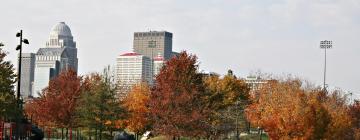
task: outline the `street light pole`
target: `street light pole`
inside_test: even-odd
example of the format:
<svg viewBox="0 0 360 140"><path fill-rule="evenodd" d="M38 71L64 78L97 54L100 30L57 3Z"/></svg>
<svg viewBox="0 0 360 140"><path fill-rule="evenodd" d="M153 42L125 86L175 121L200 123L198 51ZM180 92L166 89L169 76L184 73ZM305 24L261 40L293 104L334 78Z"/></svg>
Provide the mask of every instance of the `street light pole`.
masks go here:
<svg viewBox="0 0 360 140"><path fill-rule="evenodd" d="M18 79L17 83L18 81L17 86L17 97L18 105L21 105L19 104L20 98L20 87L21 79L20 81L21 77L21 66L22 50L22 31L21 29L19 34L18 32L16 36L19 37L20 37L20 42L16 49L17 50L19 50L19 57L18 61L19 59L18 66Z"/></svg>
<svg viewBox="0 0 360 140"><path fill-rule="evenodd" d="M16 48L16 50L19 50L19 55L18 70L17 93L17 106L20 112L22 108L20 97L21 93L20 95L21 75L21 66L22 50L22 43L24 42L25 44L29 44L29 41L27 39L23 39L22 37L23 33L22 35L22 30L19 30L21 31L16 34L16 37L19 37L20 39L19 45ZM19 140L19 134L20 134L19 132L20 122L19 120L21 116L16 117L18 118L16 124L16 128L17 132L16 130L15 140Z"/></svg>
<svg viewBox="0 0 360 140"><path fill-rule="evenodd" d="M324 40L325 41L320 41L320 48L323 49L324 49L324 55L325 53L324 58L325 56L324 61L324 78L323 85L323 89L326 93L327 89L326 91L326 62L327 64L326 55L326 50L332 48L332 41Z"/></svg>

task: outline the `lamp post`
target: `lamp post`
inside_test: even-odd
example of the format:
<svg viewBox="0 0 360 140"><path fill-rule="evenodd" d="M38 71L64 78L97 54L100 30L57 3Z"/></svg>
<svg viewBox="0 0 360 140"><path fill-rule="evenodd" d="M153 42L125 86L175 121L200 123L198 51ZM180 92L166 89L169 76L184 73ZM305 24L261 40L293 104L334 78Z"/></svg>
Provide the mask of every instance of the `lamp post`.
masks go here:
<svg viewBox="0 0 360 140"><path fill-rule="evenodd" d="M22 43L29 44L29 41L27 39L23 39L22 37L23 33L22 35L22 30L19 30L21 31L16 34L17 35L15 36L20 38L20 42L18 46L16 47L16 50L20 51L19 52L18 72L17 91L17 101L18 109L21 110L22 108L20 98L20 92L21 76L21 66L22 50ZM19 130L20 125L19 122L20 124L19 118L22 116L19 116L17 120L16 125L17 127L16 128L17 132L16 130L15 140L18 140L19 138L19 134L20 134L19 132L20 128Z"/></svg>
<svg viewBox="0 0 360 140"><path fill-rule="evenodd" d="M326 93L327 89L326 91L326 61L327 63L326 58L326 50L332 48L332 41L324 40L325 41L320 41L320 48L323 49L324 49L324 55L325 53L324 57L325 55L324 64L324 78L323 85L323 89Z"/></svg>

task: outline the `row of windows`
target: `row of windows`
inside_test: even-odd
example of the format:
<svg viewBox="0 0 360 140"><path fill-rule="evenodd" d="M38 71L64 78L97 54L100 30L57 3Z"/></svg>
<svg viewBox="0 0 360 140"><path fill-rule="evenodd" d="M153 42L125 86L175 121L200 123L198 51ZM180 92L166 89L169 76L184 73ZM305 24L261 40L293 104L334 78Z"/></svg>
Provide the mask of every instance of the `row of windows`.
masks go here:
<svg viewBox="0 0 360 140"><path fill-rule="evenodd" d="M134 37L141 37L156 36L165 36L165 32L146 32L144 33L134 33Z"/></svg>
<svg viewBox="0 0 360 140"><path fill-rule="evenodd" d="M58 60L61 58L58 56L38 56L37 55L36 60Z"/></svg>

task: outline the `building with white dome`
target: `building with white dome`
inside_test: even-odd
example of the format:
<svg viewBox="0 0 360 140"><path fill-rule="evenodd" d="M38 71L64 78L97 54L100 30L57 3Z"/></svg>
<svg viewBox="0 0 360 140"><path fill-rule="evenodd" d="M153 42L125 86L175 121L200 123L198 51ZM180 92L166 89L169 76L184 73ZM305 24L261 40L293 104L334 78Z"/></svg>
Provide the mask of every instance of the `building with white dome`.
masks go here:
<svg viewBox="0 0 360 140"><path fill-rule="evenodd" d="M78 68L78 63L76 43L73 38L71 31L68 25L67 26L64 22L60 22L55 25L52 29L50 33L49 39L46 43L44 48L40 48L35 55L34 78L33 84L28 86L33 86L30 94L23 93L22 95L27 95L36 96L38 92L40 92L46 87L47 87L50 80L61 72L65 70L72 69L77 72Z"/></svg>

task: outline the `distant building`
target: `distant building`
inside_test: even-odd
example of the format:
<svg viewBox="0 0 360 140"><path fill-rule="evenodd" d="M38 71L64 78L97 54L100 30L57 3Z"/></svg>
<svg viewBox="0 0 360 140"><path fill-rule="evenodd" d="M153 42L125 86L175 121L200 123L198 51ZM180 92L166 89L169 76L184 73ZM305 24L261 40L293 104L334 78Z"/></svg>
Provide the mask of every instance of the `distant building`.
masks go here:
<svg viewBox="0 0 360 140"><path fill-rule="evenodd" d="M172 52L172 57L176 57L180 55L180 53L178 52Z"/></svg>
<svg viewBox="0 0 360 140"><path fill-rule="evenodd" d="M164 57L165 61L166 60L170 59L173 55L172 48L172 40L173 34L169 32L163 31L152 31L148 32L135 32L134 35L133 48L134 52L141 54L150 58L154 58L155 57L159 54Z"/></svg>
<svg viewBox="0 0 360 140"><path fill-rule="evenodd" d="M133 85L143 82L147 82L148 84L152 84L153 81L152 68L151 66L152 62L150 58L141 54L132 52L133 53L124 53L117 57L116 74L117 83L119 84L121 90L125 91L129 91Z"/></svg>
<svg viewBox="0 0 360 140"><path fill-rule="evenodd" d="M35 54L33 53L22 53L22 57L21 62L22 66L21 67L21 80L20 95L21 95L23 99L33 96L32 94L34 78L35 59Z"/></svg>
<svg viewBox="0 0 360 140"><path fill-rule="evenodd" d="M250 89L250 94L254 93L256 91L260 90L264 85L264 84L268 83L269 80L266 80L256 76L247 76L245 80L246 83Z"/></svg>
<svg viewBox="0 0 360 140"><path fill-rule="evenodd" d="M159 54L157 57L153 58L153 72L154 78L155 80L155 76L157 76L160 72L160 71L163 66L165 62L164 58Z"/></svg>
<svg viewBox="0 0 360 140"><path fill-rule="evenodd" d="M206 78L214 76L220 76L220 75L214 72L202 71L200 73L204 79L205 78Z"/></svg>
<svg viewBox="0 0 360 140"><path fill-rule="evenodd" d="M78 63L76 43L73 41L73 37L70 29L64 22L60 22L52 28L49 39L46 43L46 47L39 49L35 56L35 60L34 83L34 92L36 93L41 92L44 88L48 86L49 81L56 76L61 72L65 70L71 69L77 72L78 68Z"/></svg>

